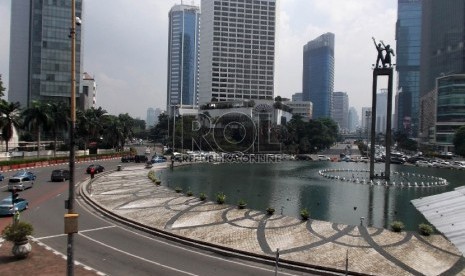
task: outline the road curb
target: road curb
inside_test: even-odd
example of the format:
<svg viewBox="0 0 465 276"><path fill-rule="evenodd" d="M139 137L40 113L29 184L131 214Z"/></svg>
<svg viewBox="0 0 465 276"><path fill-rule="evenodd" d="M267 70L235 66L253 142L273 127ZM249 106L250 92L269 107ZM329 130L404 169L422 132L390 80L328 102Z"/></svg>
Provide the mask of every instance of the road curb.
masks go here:
<svg viewBox="0 0 465 276"><path fill-rule="evenodd" d="M274 266L276 261L274 257L266 255L249 252L219 245L197 240L172 233L161 229L150 227L141 223L124 217L114 213L100 204L92 200L87 188L88 185L93 181L89 179L80 183L78 192L82 199L90 206L110 219L115 220L121 223L144 232L173 241L193 247L231 257L233 257L264 264ZM294 261L280 259L279 266L282 268L290 269L296 271L311 273L318 275L344 275L346 274L345 270L302 263ZM366 276L371 275L358 272L348 271L349 275L355 275ZM105 175L100 175L97 177L101 177ZM108 171L107 174L111 172L112 171Z"/></svg>

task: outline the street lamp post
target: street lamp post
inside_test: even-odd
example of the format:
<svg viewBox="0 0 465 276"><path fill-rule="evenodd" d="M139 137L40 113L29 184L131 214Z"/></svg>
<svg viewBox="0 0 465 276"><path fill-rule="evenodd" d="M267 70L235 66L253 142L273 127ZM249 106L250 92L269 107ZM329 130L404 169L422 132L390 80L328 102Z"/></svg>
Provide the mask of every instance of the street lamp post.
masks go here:
<svg viewBox="0 0 465 276"><path fill-rule="evenodd" d="M78 215L74 211L74 194L75 172L75 142L74 135L75 137L76 115L76 67L75 69L76 62L75 58L76 46L76 25L80 24L80 19L76 20L75 0L71 0L71 26L70 30L71 46L71 75L70 116L71 120L69 134L70 153L69 158L69 169L70 173L69 184L69 197L65 204L68 211L64 216L65 234L67 234L67 275L70 276L74 275L74 256L73 251L74 237L74 233L77 233L78 227Z"/></svg>

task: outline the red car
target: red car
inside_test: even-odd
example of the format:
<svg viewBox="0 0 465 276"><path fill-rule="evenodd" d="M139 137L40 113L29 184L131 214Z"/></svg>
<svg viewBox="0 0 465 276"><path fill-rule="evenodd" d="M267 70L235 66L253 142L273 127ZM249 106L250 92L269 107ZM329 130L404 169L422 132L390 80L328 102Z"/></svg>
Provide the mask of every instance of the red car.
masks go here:
<svg viewBox="0 0 465 276"><path fill-rule="evenodd" d="M91 170L94 169L94 173L99 173L104 171L104 167L98 164L92 164L88 166L86 170L87 174L91 174Z"/></svg>

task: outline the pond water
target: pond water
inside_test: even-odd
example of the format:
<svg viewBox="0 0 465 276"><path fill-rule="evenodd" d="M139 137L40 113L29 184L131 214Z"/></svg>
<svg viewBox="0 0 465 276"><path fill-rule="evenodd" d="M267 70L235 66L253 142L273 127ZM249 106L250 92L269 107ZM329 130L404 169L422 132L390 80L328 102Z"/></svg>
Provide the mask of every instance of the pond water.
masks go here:
<svg viewBox="0 0 465 276"><path fill-rule="evenodd" d="M418 224L427 222L423 215L415 209L410 200L452 190L457 187L465 184L465 171L396 165L392 165L391 172L423 174L445 178L450 185L439 187L392 187L369 185L324 178L318 174L319 170L341 168L359 170L369 170L369 164L359 163L304 161L284 161L279 163L257 164L212 164L206 163L177 167L173 170L164 170L157 173L163 184L172 188L181 187L184 193L189 190L197 196L202 192L206 194L209 200L215 201L217 192L223 192L226 196L226 204L236 205L240 199L247 201L247 208L264 211L269 207L275 208L277 214L281 214L298 218L301 209L306 208L310 213L310 218L352 225L360 224L360 218L364 217L364 224L375 227L388 228L390 223L395 220L403 221L407 230L417 230ZM375 170L384 170L384 164L376 164Z"/></svg>

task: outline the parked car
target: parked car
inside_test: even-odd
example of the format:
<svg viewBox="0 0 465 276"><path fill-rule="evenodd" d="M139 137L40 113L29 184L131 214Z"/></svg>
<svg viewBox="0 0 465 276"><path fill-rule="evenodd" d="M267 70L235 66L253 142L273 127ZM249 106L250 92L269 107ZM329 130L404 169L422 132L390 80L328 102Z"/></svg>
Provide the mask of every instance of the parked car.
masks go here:
<svg viewBox="0 0 465 276"><path fill-rule="evenodd" d="M69 170L61 169L56 169L58 170L53 170L51 176L51 180L52 182L57 181L63 181L63 182L70 179L70 172Z"/></svg>
<svg viewBox="0 0 465 276"><path fill-rule="evenodd" d="M9 196L0 201L0 215L4 216L8 215L12 215L17 211L22 211L28 208L28 202L27 200L22 198L15 198L12 204L12 198L13 197Z"/></svg>
<svg viewBox="0 0 465 276"><path fill-rule="evenodd" d="M33 172L29 171L21 170L23 171L19 171L14 174L13 177L18 177L25 176L32 180L35 180L36 178L36 176Z"/></svg>
<svg viewBox="0 0 465 276"><path fill-rule="evenodd" d="M8 186L8 190L11 191L15 189L18 190L24 190L27 188L32 188L34 180L29 177L25 175L22 175L18 176L14 176L9 179Z"/></svg>
<svg viewBox="0 0 465 276"><path fill-rule="evenodd" d="M156 156L151 159L151 163L162 163L167 161L167 159L163 156Z"/></svg>
<svg viewBox="0 0 465 276"><path fill-rule="evenodd" d="M98 164L92 164L87 167L86 172L88 174L90 174L93 167L95 173L99 173L104 171L104 167Z"/></svg>

